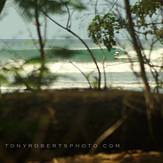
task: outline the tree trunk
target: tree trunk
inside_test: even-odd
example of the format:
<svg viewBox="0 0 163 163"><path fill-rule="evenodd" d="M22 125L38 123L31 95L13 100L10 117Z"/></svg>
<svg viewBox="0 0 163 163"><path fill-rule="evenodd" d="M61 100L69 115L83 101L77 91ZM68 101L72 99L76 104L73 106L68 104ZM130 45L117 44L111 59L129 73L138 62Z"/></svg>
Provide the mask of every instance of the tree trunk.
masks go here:
<svg viewBox="0 0 163 163"><path fill-rule="evenodd" d="M46 66L45 65L45 58L44 43L42 37L41 31L40 27L39 14L37 7L36 6L35 12L35 16L36 26L38 37L40 51L41 63L42 67Z"/></svg>
<svg viewBox="0 0 163 163"><path fill-rule="evenodd" d="M140 68L140 71L141 77L143 81L145 89L144 93L147 109L147 116L149 123L150 127L149 125L151 131L150 132L152 133L151 125L152 115L153 111L154 113L154 100L151 93L151 89L148 80L145 68L143 54L142 56L141 48L139 44L137 36L135 32L134 25L132 17L130 8L130 4L129 0L124 0L126 15L126 17L128 21L128 30L130 35L132 39L133 46L137 54L138 59Z"/></svg>
<svg viewBox="0 0 163 163"><path fill-rule="evenodd" d="M42 37L40 25L39 16L40 16L39 13L38 5L38 1L36 0L35 13L36 28L37 32L39 45L40 55L41 64L40 71L40 76L39 85L39 89L41 88L42 80L45 67L45 54L44 45L44 41Z"/></svg>

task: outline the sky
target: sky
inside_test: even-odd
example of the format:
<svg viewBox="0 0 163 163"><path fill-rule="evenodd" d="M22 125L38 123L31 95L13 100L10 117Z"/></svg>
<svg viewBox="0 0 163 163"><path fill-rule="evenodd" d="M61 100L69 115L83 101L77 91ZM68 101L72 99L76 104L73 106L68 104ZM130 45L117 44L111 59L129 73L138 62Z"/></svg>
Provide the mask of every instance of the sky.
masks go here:
<svg viewBox="0 0 163 163"><path fill-rule="evenodd" d="M8 0L6 4L2 14L0 16L0 39L26 39L37 38L36 30L35 21L29 21L25 20L17 6L13 2L13 0ZM94 8L96 0L80 0L86 4L90 4L88 5L87 6L87 10L82 11L84 12L79 12L75 11L73 14L72 25L72 30L83 38L86 39L88 38L88 33L87 29L88 25L91 21L95 14L95 8ZM60 28L50 21L48 19L47 38L50 39L68 37L72 37L72 35ZM108 12L109 8L110 7L106 1L109 1L107 0L99 0L98 3L98 12L100 13L104 13ZM67 18L67 14L63 14L65 15L52 15L53 18L63 25L67 24L66 23ZM121 3L124 1L120 0L117 0L117 2ZM135 1L136 0L131 0L131 2Z"/></svg>
<svg viewBox="0 0 163 163"><path fill-rule="evenodd" d="M35 25L35 21L31 21L31 22L24 19L24 17L22 17L19 10L14 3L10 0L5 6L5 7L1 16L0 17L0 39L24 39L37 38ZM88 19L83 20L84 16L84 14L87 14L88 10L84 13L75 13L73 17L72 24L72 30L73 30L83 38L88 38L87 28L88 24L91 20L93 16L89 16L85 17ZM72 36L58 27L53 23L50 21L48 21L48 29L47 36L49 39L67 37L69 37ZM59 22L64 25L66 24L67 15L62 15L64 16L58 15L53 15L54 18Z"/></svg>

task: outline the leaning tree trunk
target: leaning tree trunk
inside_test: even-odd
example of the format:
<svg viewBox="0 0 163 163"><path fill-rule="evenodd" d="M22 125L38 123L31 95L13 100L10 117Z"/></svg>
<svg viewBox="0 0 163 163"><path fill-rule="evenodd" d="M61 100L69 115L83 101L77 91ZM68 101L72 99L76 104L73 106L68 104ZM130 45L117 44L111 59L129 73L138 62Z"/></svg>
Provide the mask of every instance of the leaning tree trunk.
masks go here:
<svg viewBox="0 0 163 163"><path fill-rule="evenodd" d="M153 133L151 123L152 118L152 114L154 111L154 100L151 93L151 89L148 80L145 68L144 60L138 40L135 32L134 25L131 13L130 4L129 0L124 0L126 15L126 17L128 21L128 28L127 28L132 39L133 45L134 48L137 54L138 59L140 68L140 71L141 77L143 81L145 89L144 94L145 99L147 108L147 117L149 122L149 126L151 134Z"/></svg>

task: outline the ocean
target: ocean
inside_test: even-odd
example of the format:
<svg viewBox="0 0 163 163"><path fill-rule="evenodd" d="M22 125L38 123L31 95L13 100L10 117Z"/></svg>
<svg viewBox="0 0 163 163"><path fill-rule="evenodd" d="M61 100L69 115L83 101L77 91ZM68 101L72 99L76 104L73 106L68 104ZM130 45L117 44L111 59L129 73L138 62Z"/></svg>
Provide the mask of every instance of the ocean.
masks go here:
<svg viewBox="0 0 163 163"><path fill-rule="evenodd" d="M78 40L70 39L54 39L52 40L47 40L45 50L46 48L46 64L50 71L55 74L57 78L48 88L62 89L63 88L85 88L89 87L88 83L83 76L80 71L81 71L87 75L90 75L90 80L93 82L97 74L96 68L88 52L82 44ZM131 64L128 59L126 52L132 58L133 62L134 71L139 72L139 64L134 50L129 46L125 50L119 47L115 47L110 51L104 48L100 48L95 45L89 40L84 40L90 48L96 59L102 73L102 80L104 85L104 74L104 70L106 74L106 82L108 87L120 89L139 90L143 90L143 84L140 78L136 77L133 73L131 68ZM21 65L24 61L29 60L33 61L39 59L39 53L37 40L13 40L15 39L8 40L0 40L0 66L8 64L16 66ZM152 51L151 59L154 64L159 65L163 64L163 49L159 46ZM22 90L26 87L22 86L11 86L5 84L1 84L1 92L16 90ZM34 68L38 66L38 62L29 62L31 63L25 66L24 65L22 74L25 75L31 72ZM155 85L154 81L149 68L146 68L147 72L148 78L152 87L156 86ZM160 78L163 79L163 72L160 70ZM143 51L147 55L149 54L149 50L147 49ZM12 81L13 79L12 75L7 77Z"/></svg>

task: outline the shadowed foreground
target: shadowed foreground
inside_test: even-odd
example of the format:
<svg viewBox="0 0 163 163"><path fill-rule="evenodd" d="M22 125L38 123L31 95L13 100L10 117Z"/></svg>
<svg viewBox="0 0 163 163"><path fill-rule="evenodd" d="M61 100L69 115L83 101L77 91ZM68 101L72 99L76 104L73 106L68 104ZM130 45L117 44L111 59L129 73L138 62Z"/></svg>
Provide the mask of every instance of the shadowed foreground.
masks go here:
<svg viewBox="0 0 163 163"><path fill-rule="evenodd" d="M163 101L163 95L155 96L156 100L156 112L152 120L153 136L155 137L150 136L143 94L141 92L137 92L117 90L112 90L100 91L72 89L73 90L59 90L49 91L17 93L5 94L1 95L0 100L0 151L0 161L10 163L11 160L17 162L23 162L27 160L51 160L54 158L59 157L72 156L78 154L85 154L89 153L94 145L98 145L94 152L101 153L99 152L113 153L139 149L147 151L155 150L156 151L163 151L163 127L162 129L163 123L162 113L163 107L161 101ZM112 128L116 122L124 117L126 117L125 121L112 133L99 144L95 144L98 137L102 134L110 127ZM101 159L100 155L93 157L88 157L88 159L92 159L97 158ZM104 157L117 156L115 155L103 155ZM123 158L129 157L126 153ZM83 159L88 156L79 156Z"/></svg>
<svg viewBox="0 0 163 163"><path fill-rule="evenodd" d="M47 163L162 163L163 161L163 157L162 153L152 151L150 152L134 151L136 152L125 152L113 154L102 154L102 153L95 155L92 156L88 155L81 155L73 157L64 158L60 158L54 159L50 161L44 162ZM30 163L40 163L38 162L27 162Z"/></svg>

